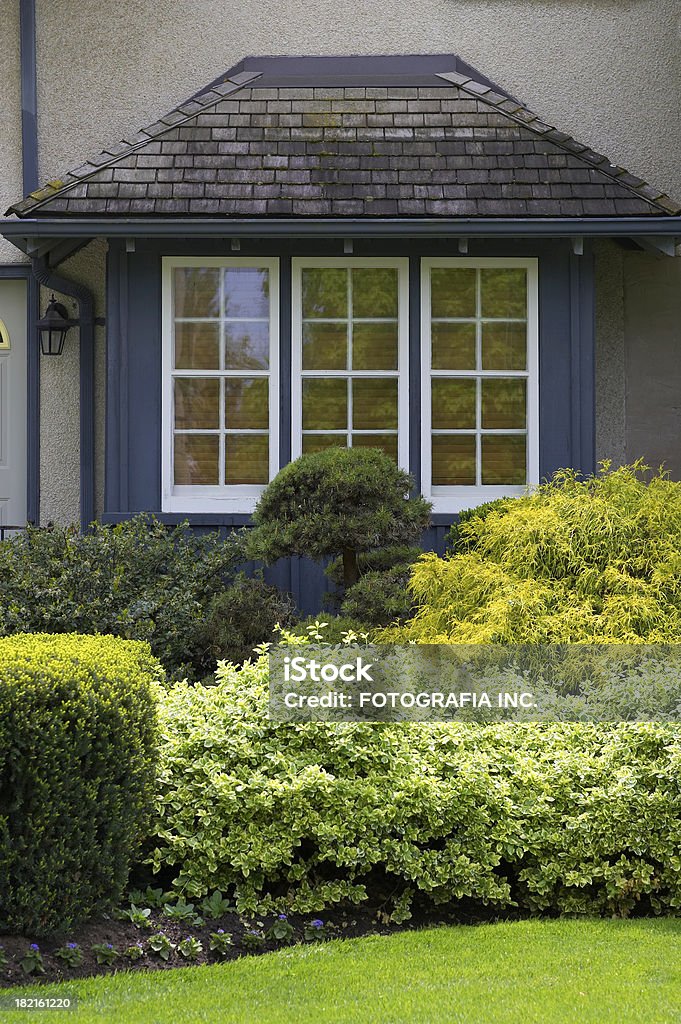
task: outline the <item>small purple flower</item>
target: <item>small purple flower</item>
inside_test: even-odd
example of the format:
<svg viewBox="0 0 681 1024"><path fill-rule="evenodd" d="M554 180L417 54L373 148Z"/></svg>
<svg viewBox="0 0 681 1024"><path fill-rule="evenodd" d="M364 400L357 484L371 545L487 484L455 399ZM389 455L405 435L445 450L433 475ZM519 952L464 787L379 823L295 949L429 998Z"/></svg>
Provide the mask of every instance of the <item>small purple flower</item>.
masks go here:
<svg viewBox="0 0 681 1024"><path fill-rule="evenodd" d="M39 951L39 946L36 944L34 943L30 945L30 949L35 952Z"/></svg>
<svg viewBox="0 0 681 1024"><path fill-rule="evenodd" d="M315 919L311 922L311 926L317 929L324 927L324 922L320 919Z"/></svg>
<svg viewBox="0 0 681 1024"><path fill-rule="evenodd" d="M218 929L217 932L217 934L224 934L224 929Z"/></svg>
<svg viewBox="0 0 681 1024"><path fill-rule="evenodd" d="M71 943L67 943L67 948L71 949L75 949L78 948L77 945L77 943L73 942L69 942Z"/></svg>
<svg viewBox="0 0 681 1024"><path fill-rule="evenodd" d="M106 946L106 948L111 949L113 949L113 945L111 943L107 943Z"/></svg>
<svg viewBox="0 0 681 1024"><path fill-rule="evenodd" d="M282 913L278 915L278 919L282 921L286 921L287 919L287 915L283 913Z"/></svg>

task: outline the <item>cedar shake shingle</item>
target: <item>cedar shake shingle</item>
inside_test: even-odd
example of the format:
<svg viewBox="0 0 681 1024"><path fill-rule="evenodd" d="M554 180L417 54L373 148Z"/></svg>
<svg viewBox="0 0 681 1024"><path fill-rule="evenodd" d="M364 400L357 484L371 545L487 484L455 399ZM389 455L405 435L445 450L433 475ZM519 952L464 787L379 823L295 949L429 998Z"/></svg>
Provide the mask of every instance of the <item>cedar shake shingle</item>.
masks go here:
<svg viewBox="0 0 681 1024"><path fill-rule="evenodd" d="M307 74L307 84L276 85L270 75L248 70L232 73L125 141L117 144L12 206L8 212L23 217L78 216L325 217L539 217L679 215L681 207L667 196L546 123L508 95L462 71L384 76L385 84L337 81L337 74ZM449 58L457 68L467 69L457 58Z"/></svg>

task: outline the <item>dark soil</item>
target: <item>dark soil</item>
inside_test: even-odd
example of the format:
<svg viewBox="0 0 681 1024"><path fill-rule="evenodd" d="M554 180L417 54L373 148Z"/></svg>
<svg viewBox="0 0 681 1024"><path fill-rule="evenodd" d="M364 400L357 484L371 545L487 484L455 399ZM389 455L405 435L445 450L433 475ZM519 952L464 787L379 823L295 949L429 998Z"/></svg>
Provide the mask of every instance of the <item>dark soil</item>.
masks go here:
<svg viewBox="0 0 681 1024"><path fill-rule="evenodd" d="M8 962L0 968L0 988L46 982L56 982L126 971L175 968L195 964L213 964L270 951L294 943L305 942L304 930L316 916L324 920L324 938L344 938L390 933L437 924L467 923L473 924L492 919L492 914L462 913L461 906L456 913L422 913L403 924L390 923L385 914L375 908L351 907L344 911L340 910L319 915L289 915L288 920L296 932L289 943L268 939L257 950L243 943L243 934L251 928L267 933L276 918L270 915L247 920L233 912L199 926L169 918L160 910L152 910L150 928L141 928L130 922L103 917L91 920L67 932L40 939L16 935L0 935L0 946ZM176 945L190 935L202 942L203 950L196 959L186 959L174 948L167 961L149 947L148 939L161 931ZM31 943L38 941L45 972L27 974L20 965ZM83 963L77 967L70 967L53 954L69 942L76 942L84 954ZM119 954L110 966L98 964L91 945L109 942ZM209 950L210 935L219 929L231 934L232 943L224 955ZM124 949L141 943L145 953L134 961L124 955Z"/></svg>

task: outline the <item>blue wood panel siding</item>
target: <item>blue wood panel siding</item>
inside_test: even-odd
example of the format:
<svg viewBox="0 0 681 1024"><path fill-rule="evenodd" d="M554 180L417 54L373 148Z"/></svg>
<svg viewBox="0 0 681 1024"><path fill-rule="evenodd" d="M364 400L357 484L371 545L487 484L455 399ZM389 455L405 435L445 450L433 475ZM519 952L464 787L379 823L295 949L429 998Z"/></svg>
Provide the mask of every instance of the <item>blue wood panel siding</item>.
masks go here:
<svg viewBox="0 0 681 1024"><path fill-rule="evenodd" d="M116 522L142 511L153 512L171 524L188 519L196 528L236 527L248 524L248 516L161 514L161 259L163 255L233 255L228 239L170 240L137 239L135 253L128 253L120 240L111 238L108 258L106 476L104 521ZM573 256L569 240L469 239L469 256L539 257L540 389L540 471L543 477L566 465L590 473L594 468L594 310L593 259L587 249L584 256ZM420 477L420 256L458 256L458 240L390 241L355 239L354 255L409 256L410 330L410 468L418 484ZM291 357L290 264L291 256L342 256L342 240L313 240L242 240L242 255L278 256L280 261L281 462L288 461L291 449L290 361ZM265 576L293 594L300 609L310 614L320 611L327 584L322 568L304 559L293 558L269 568ZM423 548L443 552L447 532L453 517L438 515L423 540Z"/></svg>

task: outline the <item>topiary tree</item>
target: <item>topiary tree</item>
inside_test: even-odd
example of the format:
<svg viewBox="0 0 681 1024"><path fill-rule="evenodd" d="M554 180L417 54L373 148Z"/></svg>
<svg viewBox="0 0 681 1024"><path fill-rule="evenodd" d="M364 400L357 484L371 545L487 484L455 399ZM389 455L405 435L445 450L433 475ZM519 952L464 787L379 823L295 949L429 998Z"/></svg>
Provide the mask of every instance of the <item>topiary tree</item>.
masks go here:
<svg viewBox="0 0 681 1024"><path fill-rule="evenodd" d="M261 496L253 516L254 527L249 542L250 556L269 563L281 557L297 554L318 560L330 555L342 556L344 588L350 588L359 578L358 557L361 553L387 546L408 544L416 540L429 524L431 505L420 496L409 496L414 484L412 478L381 450L373 448L351 449L333 447L319 452L303 455L280 471Z"/></svg>

